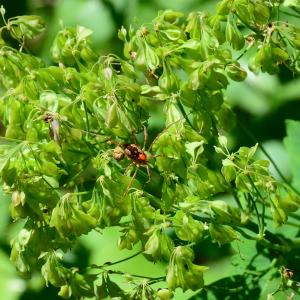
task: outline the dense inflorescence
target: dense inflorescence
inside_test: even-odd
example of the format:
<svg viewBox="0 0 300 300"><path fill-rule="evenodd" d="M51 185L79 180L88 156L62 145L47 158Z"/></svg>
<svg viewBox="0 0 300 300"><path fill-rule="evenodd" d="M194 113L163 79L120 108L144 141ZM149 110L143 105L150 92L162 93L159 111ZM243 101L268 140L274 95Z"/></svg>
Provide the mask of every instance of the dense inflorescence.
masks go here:
<svg viewBox="0 0 300 300"><path fill-rule="evenodd" d="M256 160L255 155L258 146L242 147L235 152L230 151L225 135L235 124L234 115L223 94L231 80L243 81L249 72L278 73L281 65L299 74L300 29L293 24L282 21L278 15L283 1L235 0L223 0L218 4L215 15L204 12L192 12L187 17L176 11L161 11L150 25L119 30L119 37L124 43L124 58L112 54L100 57L93 49L90 38L92 32L84 27L62 28L55 38L50 52L54 64L50 66L27 50L26 41L40 34L45 29L43 21L37 16L22 16L7 20L1 30L19 42L20 49L15 49L2 37L0 41L0 79L5 91L0 98L0 116L6 131L0 142L0 162L1 182L6 193L11 194L11 215L14 220L22 219L27 220L12 244L11 260L22 275L29 276L35 270L40 270L46 282L60 288L61 297L88 297L126 299L170 299L176 288L195 291L204 287L203 274L207 268L196 263L194 247L200 241L211 241L222 245L242 238L255 239L263 247L284 253L290 249L288 241L271 233L266 227L265 216L269 214L277 227L285 223L289 214L300 206L300 198L290 185L276 181L269 173L267 160ZM121 231L117 247L130 249L139 242L146 258L154 262L163 261L168 262L166 277L135 283L132 291L125 291L112 281L109 265L95 267L102 272L94 276L63 265L63 253L72 247L81 234L118 225ZM147 189L144 170L135 164L125 173L131 156L124 157L122 144L135 143L133 135L147 129L153 106L162 107L165 117L165 126L152 142L149 158L150 169L156 174L155 189ZM236 205L218 199L218 195L230 192L235 197ZM249 52L253 53L248 68L240 63L241 56ZM166 281L165 288L157 291L150 286L157 281ZM299 13L300 5L291 1L289 9ZM138 176L133 178L131 174L138 168ZM96 284L97 278L102 278L101 285Z"/></svg>

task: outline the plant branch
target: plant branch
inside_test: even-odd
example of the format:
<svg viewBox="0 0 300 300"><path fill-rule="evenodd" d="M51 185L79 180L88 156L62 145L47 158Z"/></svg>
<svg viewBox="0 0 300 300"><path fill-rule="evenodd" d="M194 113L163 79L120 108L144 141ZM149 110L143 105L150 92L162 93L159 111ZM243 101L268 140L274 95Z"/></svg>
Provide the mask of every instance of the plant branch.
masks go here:
<svg viewBox="0 0 300 300"><path fill-rule="evenodd" d="M127 257L114 262L106 262L102 265L98 266L99 265L94 264L89 267L94 268L96 268L101 269L105 267L115 265L131 259L141 254L144 251L138 251L138 252L132 255Z"/></svg>

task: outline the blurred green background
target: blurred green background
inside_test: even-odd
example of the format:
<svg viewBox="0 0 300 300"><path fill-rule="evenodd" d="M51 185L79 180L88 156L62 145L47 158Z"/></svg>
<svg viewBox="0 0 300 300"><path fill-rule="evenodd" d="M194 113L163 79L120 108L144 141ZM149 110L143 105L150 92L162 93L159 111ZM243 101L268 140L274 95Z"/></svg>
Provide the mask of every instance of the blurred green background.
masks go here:
<svg viewBox="0 0 300 300"><path fill-rule="evenodd" d="M2 0L1 3L7 11L6 18L18 15L27 14L37 14L44 17L48 25L47 32L34 47L36 54L49 61L48 53L52 40L62 24L67 25L82 25L92 29L94 46L101 55L112 52L122 56L122 43L117 38L117 31L122 25L126 27L132 23L137 25L146 24L154 18L159 10L168 9L180 10L187 13L193 10L204 10L214 11L216 1L208 0L174 0L170 1L160 0L31 0ZM287 154L282 142L285 132L285 119L300 119L300 78L296 78L287 70L283 68L278 76L271 76L263 74L256 76L250 74L244 83L231 83L227 92L228 101L233 105L238 119L236 129L232 131L231 140L232 147L253 145L256 141L262 142L285 176L290 177L290 168ZM12 223L8 216L9 206L9 200L0 190L0 289L1 299L10 300L59 299L57 295L58 289L51 287L45 288L43 280L39 274L34 275L31 280L24 280L19 277L9 260L10 242L22 224L18 223ZM114 228L100 234L93 232L86 236L82 237L75 249L66 255L66 263L84 266L90 262L100 264L109 261L114 261L132 254L132 252L115 250L118 234L118 230ZM227 260L222 258L232 250L227 247L220 249L215 245L208 249L201 245L201 253L204 260L198 263L212 262L218 257L219 263L217 268L211 268L206 277L206 283L214 282L227 276L228 272L233 272ZM119 269L125 271L129 269L134 274L145 274L146 269L149 276L160 276L164 274L165 265L152 265L141 256L137 256L132 262L128 262L118 265ZM184 295L178 293L176 299L188 299L193 295L188 293ZM252 139L245 133L244 126L253 134ZM154 118L154 122L159 123L160 114Z"/></svg>

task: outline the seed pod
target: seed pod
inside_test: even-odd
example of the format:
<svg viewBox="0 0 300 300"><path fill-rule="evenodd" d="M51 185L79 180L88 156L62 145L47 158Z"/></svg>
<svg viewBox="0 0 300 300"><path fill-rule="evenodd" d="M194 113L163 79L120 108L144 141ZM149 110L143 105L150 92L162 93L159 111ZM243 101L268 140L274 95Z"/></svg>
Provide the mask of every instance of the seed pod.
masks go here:
<svg viewBox="0 0 300 300"><path fill-rule="evenodd" d="M172 92L178 90L179 86L178 78L177 77L167 62L163 62L163 72L158 81L158 84L161 89L167 92Z"/></svg>
<svg viewBox="0 0 300 300"><path fill-rule="evenodd" d="M84 45L80 52L80 57L83 58L81 59L87 63L89 62L93 63L97 60L98 56L97 55L90 47L86 45L85 47Z"/></svg>
<svg viewBox="0 0 300 300"><path fill-rule="evenodd" d="M161 12L160 18L167 22L171 24L175 24L183 17L183 13L178 11L168 10Z"/></svg>
<svg viewBox="0 0 300 300"><path fill-rule="evenodd" d="M173 240L160 229L154 229L154 230L145 245L145 249L144 253L151 259L155 261L164 259L165 260L169 260L169 258L171 254L174 247Z"/></svg>
<svg viewBox="0 0 300 300"><path fill-rule="evenodd" d="M254 5L248 0L235 0L233 3L233 9L235 9L235 11L239 19L241 19L244 23L252 25L253 24L254 26Z"/></svg>
<svg viewBox="0 0 300 300"><path fill-rule="evenodd" d="M214 216L216 220L224 223L233 224L240 224L241 219L239 210L234 207L230 206L225 202L220 200L215 200L210 202L210 207L214 214Z"/></svg>
<svg viewBox="0 0 300 300"><path fill-rule="evenodd" d="M60 291L58 293L59 296L65 299L67 299L71 297L72 293L71 287L67 284L65 285L64 285L60 287Z"/></svg>
<svg viewBox="0 0 300 300"><path fill-rule="evenodd" d="M288 53L284 50L273 44L269 43L262 45L262 46L258 51L256 54L254 61L255 66L261 68L262 72L268 72L269 74L273 74L277 72L279 68L279 64L280 64L288 59L289 57Z"/></svg>
<svg viewBox="0 0 300 300"><path fill-rule="evenodd" d="M107 112L106 119L105 118L105 123L108 128L113 128L118 124L119 120L117 102L116 100L109 108Z"/></svg>
<svg viewBox="0 0 300 300"><path fill-rule="evenodd" d="M226 72L229 77L233 80L238 82L243 81L244 81L247 76L247 72L243 70L238 62L231 64L226 66Z"/></svg>
<svg viewBox="0 0 300 300"><path fill-rule="evenodd" d="M276 227L279 227L283 225L287 220L287 215L285 211L280 207L280 196L276 195L271 198L272 203L271 207L271 211L273 219L273 221Z"/></svg>
<svg viewBox="0 0 300 300"><path fill-rule="evenodd" d="M233 49L238 50L242 49L244 47L245 41L245 40L242 34L238 28L237 27L236 23L228 20L227 22L226 29L226 41L230 44L231 44Z"/></svg>
<svg viewBox="0 0 300 300"><path fill-rule="evenodd" d="M177 287L181 287L183 291L186 291L187 289L196 290L203 287L204 283L203 278L203 272L208 269L206 267L193 264L194 256L193 250L187 246L177 246L174 250L171 256L169 264L168 269L166 280L167 281L169 290L174 291Z"/></svg>
<svg viewBox="0 0 300 300"><path fill-rule="evenodd" d="M168 40L172 41L176 41L180 39L180 37L183 41L185 38L185 37L182 31L178 29L165 29L160 32L161 35L163 36Z"/></svg>
<svg viewBox="0 0 300 300"><path fill-rule="evenodd" d="M265 24L269 21L270 17L270 8L263 2L265 1L256 1L254 7L254 12L255 22L259 24Z"/></svg>
<svg viewBox="0 0 300 300"><path fill-rule="evenodd" d="M218 16L219 15L226 16L229 14L230 10L231 7L230 7L233 1L231 0L224 0L219 2L218 2L216 7L217 11Z"/></svg>
<svg viewBox="0 0 300 300"><path fill-rule="evenodd" d="M287 195L283 197L279 197L278 202L279 202L279 206L286 212L288 213L290 212L294 212L298 210L300 205L300 198L295 195L291 194L287 194Z"/></svg>
<svg viewBox="0 0 300 300"><path fill-rule="evenodd" d="M27 206L26 205L25 195L23 191L14 191L12 195L12 202L10 207L11 215L13 219L26 218L24 217L28 216L29 210Z"/></svg>
<svg viewBox="0 0 300 300"><path fill-rule="evenodd" d="M137 76L136 73L136 72L133 65L128 62L124 60L122 60L121 63L121 68L124 73L128 76L135 78Z"/></svg>
<svg viewBox="0 0 300 300"><path fill-rule="evenodd" d="M218 243L220 246L224 244L232 242L233 240L238 239L238 237L237 233L233 230L231 226L218 224L216 223L211 223L209 226L209 230L211 237L213 241Z"/></svg>
<svg viewBox="0 0 300 300"><path fill-rule="evenodd" d="M25 38L31 39L40 33L45 30L45 23L42 17L33 15L26 15L22 16L18 16L10 19L9 20L7 24L7 29L11 32L14 37L21 40Z"/></svg>
<svg viewBox="0 0 300 300"><path fill-rule="evenodd" d="M273 220L275 224L276 227L280 227L281 226L285 223L286 223L287 219L287 215L283 209L279 207L274 207L270 210L272 211Z"/></svg>
<svg viewBox="0 0 300 300"><path fill-rule="evenodd" d="M172 293L169 289L163 288L164 289L159 289L156 294L159 299L162 300L168 300L172 299L173 295L173 291Z"/></svg>
<svg viewBox="0 0 300 300"><path fill-rule="evenodd" d="M203 234L204 228L202 222L195 220L190 216L181 211L178 211L172 220L174 225L175 225L175 232L176 234L181 240L195 242L200 240Z"/></svg>
<svg viewBox="0 0 300 300"><path fill-rule="evenodd" d="M237 168L233 165L223 165L222 169L221 170L222 173L225 178L225 179L227 182L231 182L231 181L235 180L237 174L236 169Z"/></svg>
<svg viewBox="0 0 300 300"><path fill-rule="evenodd" d="M124 27L123 25L121 28L121 29L118 30L118 38L123 41L125 42L127 39L127 31Z"/></svg>
<svg viewBox="0 0 300 300"><path fill-rule="evenodd" d="M158 56L152 47L144 40L144 44L145 62L146 66L151 70L155 70L158 66L159 64L159 60Z"/></svg>
<svg viewBox="0 0 300 300"><path fill-rule="evenodd" d="M50 252L41 257L46 257L46 261L44 265L42 266L41 271L43 277L44 277L47 287L49 282L56 287L58 287L62 286L67 283L68 277L70 271L62 266L60 261L60 257L57 253L53 252Z"/></svg>

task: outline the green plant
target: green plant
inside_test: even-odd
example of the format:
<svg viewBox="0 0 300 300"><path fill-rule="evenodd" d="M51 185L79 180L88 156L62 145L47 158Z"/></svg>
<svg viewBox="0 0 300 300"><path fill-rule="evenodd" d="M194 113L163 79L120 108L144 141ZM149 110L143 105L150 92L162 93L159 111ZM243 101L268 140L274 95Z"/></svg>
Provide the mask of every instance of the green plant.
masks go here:
<svg viewBox="0 0 300 300"><path fill-rule="evenodd" d="M44 29L43 21L37 16L22 16L7 20L1 30L0 71L4 91L1 98L0 115L5 128L5 136L1 138L0 172L4 191L12 196L11 215L14 220L25 219L24 225L12 244L11 258L20 274L28 278L36 270L41 271L46 282L60 288L59 295L65 298L95 297L99 299L171 299L177 288L218 295L214 289L219 283L206 285L203 277L208 267L198 264L199 254L196 250L200 242L222 245L236 241L243 258L224 279L230 281L231 276L248 285L246 293L263 292L262 281L277 277L281 280L268 294L270 300L279 290L295 293L299 285L293 277L293 272L285 267L290 261L285 256L299 248L299 239L276 232L272 224L280 228L300 206L299 192L283 178L282 183L269 174L269 160L256 160L255 155L258 145L231 150L225 134L235 125L233 113L223 94L231 80L242 82L250 71L277 74L282 66L295 74L299 73L300 28L284 21L285 14L292 14L299 18L300 4L295 1L222 0L213 16L206 12L193 12L187 17L176 11L164 11L149 25L138 28L119 29L119 37L124 43L124 59L113 55L99 57L92 47L90 40L91 31L83 27L63 28L58 34L50 51L54 65L48 66L45 62L29 53L26 42L40 34ZM74 245L78 237L93 230L102 230L112 226L119 226L120 230L118 245L120 249L132 249L135 244L140 244L141 252L149 261L167 261L167 273L160 278L130 274L115 270L113 266L120 261L98 265L94 263L85 270L66 266L62 255ZM148 128L153 106L162 108L165 115L165 126L155 137L148 153L141 149L133 137ZM132 288L123 288L114 281L114 274L126 277ZM256 257L273 258L264 269L255 265ZM249 72L239 61L247 52L253 53L249 63ZM287 139L287 146L294 151L296 139L292 133ZM152 171L152 185L147 184L148 177L141 165L145 165ZM224 193L231 193L234 201L220 200ZM19 50L10 46L11 38L19 43ZM128 153L128 143L132 145L138 156ZM232 292L227 281L227 293ZM242 283L232 282L235 288ZM4 19L5 10L2 6L1 12ZM163 289L156 288L160 281ZM298 128L300 124L288 123ZM149 156L140 158L140 154Z"/></svg>

